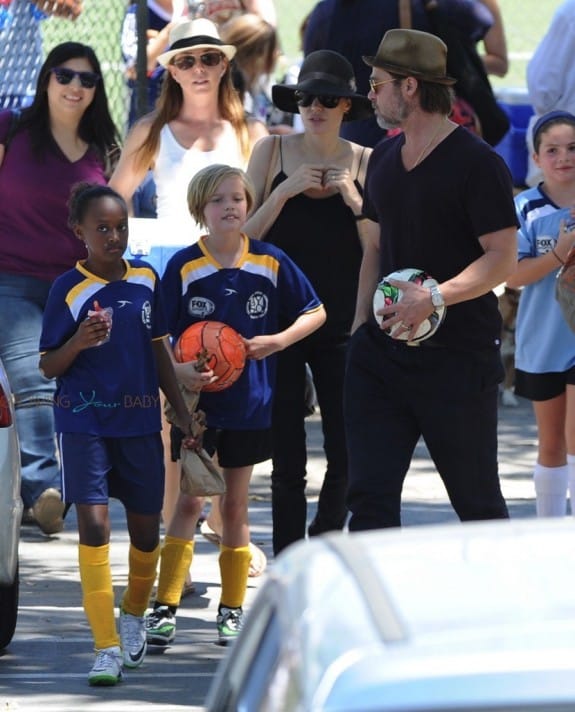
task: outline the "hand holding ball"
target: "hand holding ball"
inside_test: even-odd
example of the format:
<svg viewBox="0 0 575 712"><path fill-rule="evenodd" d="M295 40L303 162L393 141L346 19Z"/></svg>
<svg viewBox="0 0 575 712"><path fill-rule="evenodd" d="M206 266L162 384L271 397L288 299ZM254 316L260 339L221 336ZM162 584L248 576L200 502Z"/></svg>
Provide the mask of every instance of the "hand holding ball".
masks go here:
<svg viewBox="0 0 575 712"><path fill-rule="evenodd" d="M403 293L400 288L390 283L390 280L413 282L426 288L438 285L437 281L421 270L412 268L406 268L395 271L383 278L376 288L373 299L373 312L376 320L380 325L383 319L382 315L377 314L377 310L390 305L400 303ZM442 323L445 316L446 306L437 306L431 315L420 324L415 333L410 330L403 329L400 323L385 331L394 339L412 342L418 342L429 338L434 335Z"/></svg>
<svg viewBox="0 0 575 712"><path fill-rule="evenodd" d="M174 349L175 358L180 363L199 360L205 363L205 370L212 369L217 380L203 387L202 391L211 392L224 390L233 384L240 376L244 369L246 357L246 351L243 339L233 328L221 322L213 321L203 321L193 324L184 331L176 342Z"/></svg>

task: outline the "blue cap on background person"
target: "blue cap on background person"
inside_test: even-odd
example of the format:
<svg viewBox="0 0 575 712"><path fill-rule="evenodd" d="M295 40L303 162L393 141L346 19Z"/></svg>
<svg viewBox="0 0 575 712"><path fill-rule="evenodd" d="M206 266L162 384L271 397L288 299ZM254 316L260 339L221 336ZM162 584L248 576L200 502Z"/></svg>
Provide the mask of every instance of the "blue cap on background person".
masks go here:
<svg viewBox="0 0 575 712"><path fill-rule="evenodd" d="M537 145L538 135L550 122L557 122L566 121L573 124L575 127L575 115L563 110L554 110L543 115L536 121L533 127L533 141L534 145Z"/></svg>

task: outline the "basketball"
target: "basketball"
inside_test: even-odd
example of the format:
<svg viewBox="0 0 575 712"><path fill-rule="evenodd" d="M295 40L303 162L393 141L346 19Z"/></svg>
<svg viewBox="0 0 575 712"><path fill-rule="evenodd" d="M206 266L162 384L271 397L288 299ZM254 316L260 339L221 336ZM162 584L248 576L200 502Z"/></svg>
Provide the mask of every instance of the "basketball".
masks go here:
<svg viewBox="0 0 575 712"><path fill-rule="evenodd" d="M406 268L394 272L383 278L376 288L373 299L373 308L375 318L380 325L384 317L376 313L379 308L400 302L402 297L402 290L389 283L389 279L413 282L427 288L438 284L436 280L421 270L412 268ZM415 334L401 330L398 324L385 331L393 338L411 342L418 342L429 338L435 334L445 318L446 307L436 307L433 313L421 323Z"/></svg>
<svg viewBox="0 0 575 712"><path fill-rule="evenodd" d="M212 369L218 380L203 387L202 392L212 392L225 390L233 384L240 376L244 368L246 357L246 351L244 343L240 335L231 327L221 322L213 321L201 321L190 326L181 335L174 346L174 353L177 361L182 363L200 359L205 361L205 370Z"/></svg>

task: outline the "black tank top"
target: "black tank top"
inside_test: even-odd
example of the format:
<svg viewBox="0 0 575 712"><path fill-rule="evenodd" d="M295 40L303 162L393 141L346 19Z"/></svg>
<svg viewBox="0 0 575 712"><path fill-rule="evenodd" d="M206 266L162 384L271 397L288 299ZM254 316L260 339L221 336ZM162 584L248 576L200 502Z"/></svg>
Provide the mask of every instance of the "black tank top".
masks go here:
<svg viewBox="0 0 575 712"><path fill-rule="evenodd" d="M311 198L301 193L287 201L264 239L281 248L302 270L311 282L323 303L327 313L327 320L323 327L312 336L341 339L348 337L354 314L362 250L355 219L352 210L347 206L340 193L324 198ZM272 182L272 190L287 177L283 170L283 159L280 140L280 170ZM362 191L356 175L355 184L361 195ZM363 153L358 163L358 173L363 159Z"/></svg>

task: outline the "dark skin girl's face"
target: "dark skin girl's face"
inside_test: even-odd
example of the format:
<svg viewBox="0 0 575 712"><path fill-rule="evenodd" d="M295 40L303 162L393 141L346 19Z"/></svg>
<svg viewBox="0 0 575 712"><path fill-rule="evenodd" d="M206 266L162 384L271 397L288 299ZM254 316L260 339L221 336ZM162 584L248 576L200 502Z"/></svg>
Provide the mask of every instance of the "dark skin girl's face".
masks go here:
<svg viewBox="0 0 575 712"><path fill-rule="evenodd" d="M128 217L126 209L123 203L112 196L102 196L91 201L88 205L82 221L74 226L74 234L86 244L88 257L84 263L85 268L94 274L108 281L119 279L124 275L125 267L122 257L127 247L128 241Z"/></svg>

